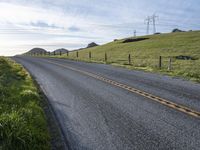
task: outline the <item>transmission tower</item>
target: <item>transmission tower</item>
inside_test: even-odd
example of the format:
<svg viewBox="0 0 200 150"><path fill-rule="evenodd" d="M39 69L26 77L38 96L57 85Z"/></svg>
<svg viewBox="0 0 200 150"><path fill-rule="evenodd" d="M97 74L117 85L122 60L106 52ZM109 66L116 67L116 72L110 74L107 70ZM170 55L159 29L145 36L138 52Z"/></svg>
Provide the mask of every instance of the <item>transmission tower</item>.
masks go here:
<svg viewBox="0 0 200 150"><path fill-rule="evenodd" d="M158 18L159 17L155 15L155 14L151 16L146 17L148 18L146 20L145 18L145 22L147 25L147 34L149 34L150 26L151 23L153 23L153 34L157 33L156 32L156 21Z"/></svg>
<svg viewBox="0 0 200 150"><path fill-rule="evenodd" d="M155 35L156 31L156 19L159 17L154 14L151 18L153 23L153 32Z"/></svg>
<svg viewBox="0 0 200 150"><path fill-rule="evenodd" d="M147 34L149 34L149 28L151 20L152 20L150 16L148 16L146 20L145 18L145 22L147 25Z"/></svg>

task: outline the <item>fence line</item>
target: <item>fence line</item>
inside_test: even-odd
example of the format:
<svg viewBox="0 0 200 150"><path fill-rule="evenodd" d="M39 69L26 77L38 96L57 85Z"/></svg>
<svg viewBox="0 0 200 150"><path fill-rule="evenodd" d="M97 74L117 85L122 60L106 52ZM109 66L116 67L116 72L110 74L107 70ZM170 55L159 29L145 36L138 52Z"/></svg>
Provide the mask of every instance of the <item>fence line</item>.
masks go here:
<svg viewBox="0 0 200 150"><path fill-rule="evenodd" d="M113 63L125 65L130 65L134 67L148 67L160 69L165 69L169 71L175 70L176 68L180 69L182 64L193 65L191 64L197 62L192 60L183 62L181 60L177 59L176 60L174 55L174 57L166 56L159 56L151 57L153 56L148 57L148 56L135 55L130 53L122 56L106 52L102 53L102 56L98 56L101 54L96 55L90 51L89 51L86 53L82 54L81 51L79 54L79 51L73 52L67 52L66 55L62 55L65 54L61 52L57 53L55 51L53 52L45 52L35 53L37 52L27 54L25 55L38 56L46 56L53 57L58 55L65 58L77 59L82 60L80 59L91 61L96 61L108 63ZM104 57L103 55L104 53Z"/></svg>

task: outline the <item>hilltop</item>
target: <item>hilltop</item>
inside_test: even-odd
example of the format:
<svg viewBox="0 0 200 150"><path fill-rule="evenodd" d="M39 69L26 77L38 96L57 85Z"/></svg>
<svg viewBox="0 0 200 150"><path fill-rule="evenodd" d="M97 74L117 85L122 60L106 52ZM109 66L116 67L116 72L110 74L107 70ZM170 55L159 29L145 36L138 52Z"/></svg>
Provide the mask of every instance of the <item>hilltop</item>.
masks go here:
<svg viewBox="0 0 200 150"><path fill-rule="evenodd" d="M42 52L42 54L47 52L45 49L41 48L34 48L27 52L29 54L41 54Z"/></svg>
<svg viewBox="0 0 200 150"><path fill-rule="evenodd" d="M26 53L24 54L32 54L32 55L36 54L36 55L40 54L44 55L42 54L47 54L48 52L48 51L42 48L34 48L30 50ZM61 49L57 49L50 53L60 54L60 52L63 54L70 52L66 49L62 48Z"/></svg>
<svg viewBox="0 0 200 150"><path fill-rule="evenodd" d="M90 43L89 43L86 48L90 48L98 46L100 46L94 42Z"/></svg>
<svg viewBox="0 0 200 150"><path fill-rule="evenodd" d="M53 54L55 51L56 54L60 54L61 51L62 54L70 52L66 49L62 48L60 49L56 49L58 50L53 51Z"/></svg>

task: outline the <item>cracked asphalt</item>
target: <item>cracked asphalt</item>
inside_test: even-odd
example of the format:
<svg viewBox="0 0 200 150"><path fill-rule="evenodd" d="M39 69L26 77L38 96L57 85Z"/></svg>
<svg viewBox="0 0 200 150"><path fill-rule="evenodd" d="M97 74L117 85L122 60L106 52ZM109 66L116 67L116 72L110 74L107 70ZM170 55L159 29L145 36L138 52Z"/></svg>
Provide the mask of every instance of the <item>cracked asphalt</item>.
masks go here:
<svg viewBox="0 0 200 150"><path fill-rule="evenodd" d="M175 103L183 105L200 112L200 84L194 83L180 79L170 77L151 73L147 73L140 71L131 71L126 69L114 67L110 65L87 63L63 59L30 57L22 56L12 58L24 66L32 75L36 80L48 98L50 103L53 108L65 137L69 149L76 150L153 150L200 150L200 119L168 107L137 94L133 93L83 74L48 62L50 61L64 65L103 76L138 89L169 100Z"/></svg>

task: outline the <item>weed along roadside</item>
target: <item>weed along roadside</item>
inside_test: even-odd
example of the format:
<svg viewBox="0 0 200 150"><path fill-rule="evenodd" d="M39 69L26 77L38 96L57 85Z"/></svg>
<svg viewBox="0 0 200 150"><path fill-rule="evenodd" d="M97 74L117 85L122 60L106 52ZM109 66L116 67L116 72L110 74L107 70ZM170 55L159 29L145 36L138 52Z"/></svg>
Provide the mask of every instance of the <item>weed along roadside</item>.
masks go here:
<svg viewBox="0 0 200 150"><path fill-rule="evenodd" d="M45 115L48 111L42 98L40 92L35 85L31 77L23 67L12 60L4 57L0 57L0 149L5 150L47 150L52 149L53 145L56 145L51 141L53 134L49 131L56 127L49 127L48 125L50 120L48 116Z"/></svg>

